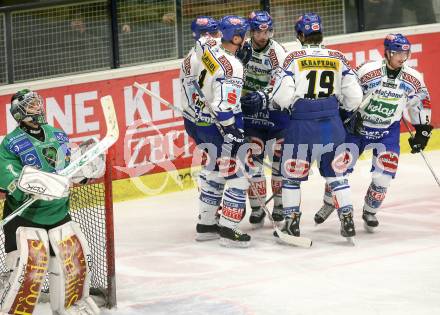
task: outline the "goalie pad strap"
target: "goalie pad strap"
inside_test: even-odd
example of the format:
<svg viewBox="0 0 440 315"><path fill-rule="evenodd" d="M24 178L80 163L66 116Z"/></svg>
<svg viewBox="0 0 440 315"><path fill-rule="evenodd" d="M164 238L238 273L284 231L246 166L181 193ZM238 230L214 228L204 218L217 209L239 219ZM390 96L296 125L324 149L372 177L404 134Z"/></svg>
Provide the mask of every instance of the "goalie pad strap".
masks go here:
<svg viewBox="0 0 440 315"><path fill-rule="evenodd" d="M25 227L19 227L16 233L18 250L7 254L7 262L10 269L10 275L1 292L0 311L9 314L32 314L37 302L48 269L49 255L49 245L47 233L44 229Z"/></svg>
<svg viewBox="0 0 440 315"><path fill-rule="evenodd" d="M49 268L50 298L52 310L60 315L69 314L69 309L88 299L90 286L90 274L91 254L85 237L77 223L70 221L49 231L49 239L56 256L51 258Z"/></svg>

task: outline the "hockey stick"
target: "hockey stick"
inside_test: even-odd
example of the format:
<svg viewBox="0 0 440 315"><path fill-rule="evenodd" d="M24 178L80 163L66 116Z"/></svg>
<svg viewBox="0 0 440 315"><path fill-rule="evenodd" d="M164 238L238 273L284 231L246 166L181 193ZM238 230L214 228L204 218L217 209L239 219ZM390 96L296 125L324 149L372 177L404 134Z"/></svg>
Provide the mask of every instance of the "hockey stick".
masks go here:
<svg viewBox="0 0 440 315"><path fill-rule="evenodd" d="M172 104L157 94L148 89L140 84L136 82L132 85L141 90L145 93L158 100L170 109L179 113L184 117L189 120L193 122L195 121L195 118L190 115L184 111L180 108Z"/></svg>
<svg viewBox="0 0 440 315"><path fill-rule="evenodd" d="M158 100L163 104L168 107L168 108L180 113L181 114L186 118L191 121L194 122L195 119L187 113L185 112L180 108L174 105L167 101L157 94L146 88L140 84L136 82L132 85L134 86L152 97L157 99ZM272 166L263 160L258 158L255 158L256 161L273 171L274 170Z"/></svg>
<svg viewBox="0 0 440 315"><path fill-rule="evenodd" d="M101 154L115 143L119 136L119 130L117 122L117 118L111 96L108 95L101 98L101 104L105 119L107 130L105 137L89 150L82 155L77 159L73 161L65 168L59 171L57 174L66 176L70 178L82 168ZM30 198L13 212L1 221L0 220L0 225L3 226L17 216L21 215L28 207L38 199L34 194Z"/></svg>
<svg viewBox="0 0 440 315"><path fill-rule="evenodd" d="M419 152L424 160L426 165L430 171L438 185L440 188L440 181L433 169L431 165L423 152L424 151L419 151ZM402 120L412 139L414 138L414 136L407 123L405 119L402 117L401 121Z"/></svg>
<svg viewBox="0 0 440 315"><path fill-rule="evenodd" d="M253 184L250 177L246 172L245 169L237 158L237 164L241 168L242 172L248 181L251 189L258 200L261 206L265 212L272 224L273 229L275 230L280 240L288 244L307 248L312 246L312 240L308 238L302 237L298 237L281 232L281 231L273 220L272 216L265 203L262 199L257 189ZM216 115L213 110L211 106L206 99L205 95L196 81L192 81L192 82L198 93L200 98L205 104L209 111L211 116L213 119L218 130L223 137L225 136L224 130L217 119Z"/></svg>

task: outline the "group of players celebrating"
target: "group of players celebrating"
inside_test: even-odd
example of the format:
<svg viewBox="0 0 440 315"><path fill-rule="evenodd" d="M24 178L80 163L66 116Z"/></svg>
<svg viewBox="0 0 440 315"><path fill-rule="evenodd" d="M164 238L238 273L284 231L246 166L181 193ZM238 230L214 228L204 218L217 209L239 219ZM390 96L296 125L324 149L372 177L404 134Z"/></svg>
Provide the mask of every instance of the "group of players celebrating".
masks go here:
<svg viewBox="0 0 440 315"><path fill-rule="evenodd" d="M400 151L399 140L399 125L405 107L416 132L408 141L414 154L425 148L431 135L429 94L420 73L405 64L410 56L411 44L402 34L389 34L384 41L384 60L368 62L353 70L341 52L323 47L322 19L314 13L303 14L296 20L295 29L301 48L288 52L273 39L273 20L266 11L253 11L247 19L234 15L225 16L219 22L208 16L196 17L191 26L196 43L182 63L180 75L185 128L197 145L203 163L199 178L199 218L196 228L198 241L218 239L223 246L249 247L251 237L238 228L245 215L247 194L251 205L250 223L256 227L262 227L266 216L281 226L274 233L275 237L291 236L300 238L300 184L308 178L311 164L315 162L326 182L322 208L315 214L315 223L323 223L335 209L341 222L340 234L350 239L355 236L350 189L347 177L360 154L367 149L373 149L372 180L365 197L362 217L369 232L378 226L376 214L396 173ZM68 212L70 180L54 173L68 165L73 156L67 135L61 130L47 124L41 95L26 89L13 94L10 111L19 126L4 138L0 146L0 189L6 193L3 218L25 206L31 195L32 204L4 225L7 272L0 279L0 314L32 314L37 303L45 276L49 272L51 307L54 315L99 314L99 309L89 295L90 276L89 251L86 239L77 224L72 222ZM73 179L78 184L102 176L105 164L101 156L82 169ZM270 159L273 213L266 212L266 180L263 167L265 156ZM77 157L95 143L88 141L75 150ZM34 182L39 182L44 189L35 189ZM245 38L250 28L250 39Z"/></svg>
<svg viewBox="0 0 440 315"><path fill-rule="evenodd" d="M321 18L316 13L305 13L298 18L295 25L296 36L301 45L289 53L273 39L273 21L267 11L253 11L248 19L229 14L218 21L208 16L198 16L191 24L195 45L181 64L180 76L185 129L194 140L202 157L202 169L199 176L199 212L196 241L219 239L223 246L248 247L252 237L240 230L239 225L246 213L246 194L251 207L250 222L255 228L263 226L266 215L266 180L263 168L265 156L270 160L272 172L271 184L274 204L271 219L279 225L281 232L300 238L301 198L300 183L307 180L313 162L326 182L322 208L315 215L315 223L322 224L335 209L341 223L340 234L351 242L356 235L348 176L363 150L372 150L372 181L366 193L362 216L366 230L372 232L379 224L376 214L384 199L391 180L396 174L400 150L400 122L405 108L417 133L408 140L413 154L426 148L433 127L430 125L431 111L429 94L421 74L404 63L410 58L411 44L403 34L388 34L384 41L384 59L366 62L353 70L342 53L324 46Z"/></svg>

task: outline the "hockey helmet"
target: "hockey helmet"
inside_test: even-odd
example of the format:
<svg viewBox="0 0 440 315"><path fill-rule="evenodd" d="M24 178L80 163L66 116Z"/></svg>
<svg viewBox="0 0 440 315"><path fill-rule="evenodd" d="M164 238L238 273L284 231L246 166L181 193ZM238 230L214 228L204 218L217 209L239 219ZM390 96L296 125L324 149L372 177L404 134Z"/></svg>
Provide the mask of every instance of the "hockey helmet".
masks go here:
<svg viewBox="0 0 440 315"><path fill-rule="evenodd" d="M198 40L203 33L215 33L219 30L218 21L213 18L209 16L199 16L191 22L191 29L194 40Z"/></svg>
<svg viewBox="0 0 440 315"><path fill-rule="evenodd" d="M230 16L225 16L220 20L219 27L222 34L222 39L226 41L231 41L235 35L239 35L240 37L244 38L246 33L249 29L249 25L247 21L242 17L233 15L228 15Z"/></svg>
<svg viewBox="0 0 440 315"><path fill-rule="evenodd" d="M411 48L411 44L407 38L398 32L397 34L388 34L385 38L384 42L384 46L386 51L392 51L399 52L397 51L409 52Z"/></svg>
<svg viewBox="0 0 440 315"><path fill-rule="evenodd" d="M322 27L321 20L320 16L314 13L305 13L298 18L295 25L295 30L297 34L301 33L305 36L309 36L313 33L322 33Z"/></svg>
<svg viewBox="0 0 440 315"><path fill-rule="evenodd" d="M250 30L255 31L262 31L269 30L269 31L273 29L273 24L272 19L268 12L264 11L254 11L250 13L249 17L248 22L250 26Z"/></svg>
<svg viewBox="0 0 440 315"><path fill-rule="evenodd" d="M14 94L11 99L11 103L10 112L14 119L19 123L23 121L27 121L32 122L39 125L47 123L46 120L42 97L38 94L28 89L23 89Z"/></svg>

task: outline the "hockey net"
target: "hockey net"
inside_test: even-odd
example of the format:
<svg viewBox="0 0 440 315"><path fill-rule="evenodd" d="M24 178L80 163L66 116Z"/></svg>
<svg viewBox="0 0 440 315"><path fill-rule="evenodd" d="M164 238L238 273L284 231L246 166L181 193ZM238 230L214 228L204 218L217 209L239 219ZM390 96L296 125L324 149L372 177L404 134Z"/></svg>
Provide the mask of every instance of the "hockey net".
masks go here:
<svg viewBox="0 0 440 315"><path fill-rule="evenodd" d="M82 232L85 234L92 255L91 280L91 295L97 297L98 305L110 308L116 306L114 239L112 192L112 178L111 173L113 156L111 148L106 160L106 171L103 177L87 184L75 186L71 188L70 201L70 214L73 220L80 224ZM7 272L5 265L4 236L3 229L0 229L0 273ZM1 218L3 215L4 195L0 194L0 206ZM47 276L42 292L48 292L49 289Z"/></svg>

